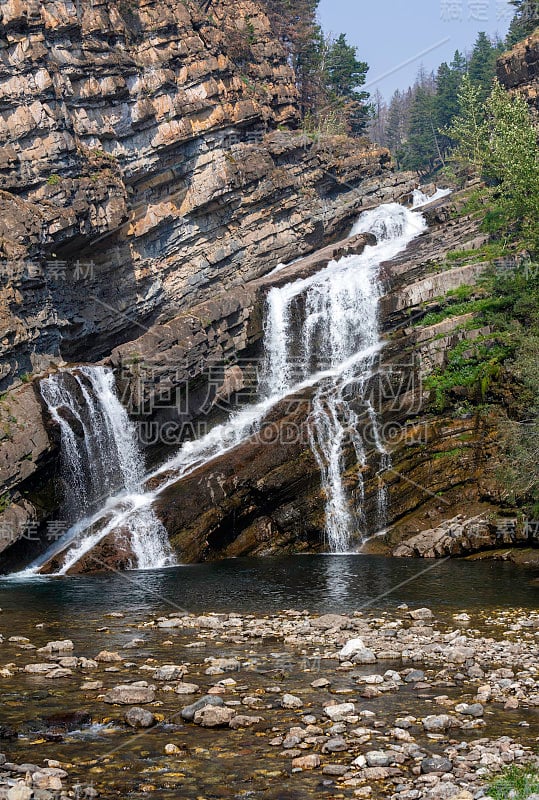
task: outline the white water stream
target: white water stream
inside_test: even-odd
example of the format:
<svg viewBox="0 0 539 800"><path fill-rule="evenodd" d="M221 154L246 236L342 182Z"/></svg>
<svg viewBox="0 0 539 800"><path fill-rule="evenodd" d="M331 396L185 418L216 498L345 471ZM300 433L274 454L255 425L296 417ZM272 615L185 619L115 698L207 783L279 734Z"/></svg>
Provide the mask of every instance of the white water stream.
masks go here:
<svg viewBox="0 0 539 800"><path fill-rule="evenodd" d="M322 484L326 499L326 540L332 552L346 552L368 534L364 510L364 491L362 468L366 466L367 453L361 430L366 424L372 432L382 471L389 467L388 456L380 435L378 416L368 396L376 352L381 346L378 325L378 303L381 292L379 278L380 264L396 256L414 238L427 227L421 216L397 204L388 204L363 213L350 233L371 232L377 237L377 245L368 247L359 255L346 256L311 277L271 289L269 293L265 345L266 359L262 387L267 396L290 393L297 383L316 371L338 369L337 376L320 380L317 384L308 425L310 444L321 472ZM387 500L386 484L380 479L376 526L383 527ZM347 475L346 451L352 449L356 468L353 475ZM371 353L348 364L350 357L366 349Z"/></svg>
<svg viewBox="0 0 539 800"><path fill-rule="evenodd" d="M131 499L133 513L110 523L108 529L123 528L129 537L137 568L165 566L174 562L166 531L149 506L136 497L144 496L142 488L145 476L144 462L138 446L136 429L118 398L112 371L103 367L83 366L73 371L61 371L41 382L41 394L54 421L59 425L61 436L61 466L66 494L64 505L66 519L77 519L103 504L109 497L124 494ZM86 536L73 547L66 558L62 572L66 571L88 551L95 536L103 539L104 529L97 534ZM70 530L78 540L80 523L76 522Z"/></svg>

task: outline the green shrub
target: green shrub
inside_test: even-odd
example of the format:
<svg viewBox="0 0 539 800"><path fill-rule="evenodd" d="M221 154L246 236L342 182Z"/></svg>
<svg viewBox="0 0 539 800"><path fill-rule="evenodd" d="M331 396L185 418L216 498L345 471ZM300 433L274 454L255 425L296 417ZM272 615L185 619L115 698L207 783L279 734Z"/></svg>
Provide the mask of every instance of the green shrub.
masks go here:
<svg viewBox="0 0 539 800"><path fill-rule="evenodd" d="M539 792L539 773L537 769L533 767L525 767L511 766L504 771L502 775L493 779L489 785L489 795L496 800L525 800L532 794Z"/></svg>

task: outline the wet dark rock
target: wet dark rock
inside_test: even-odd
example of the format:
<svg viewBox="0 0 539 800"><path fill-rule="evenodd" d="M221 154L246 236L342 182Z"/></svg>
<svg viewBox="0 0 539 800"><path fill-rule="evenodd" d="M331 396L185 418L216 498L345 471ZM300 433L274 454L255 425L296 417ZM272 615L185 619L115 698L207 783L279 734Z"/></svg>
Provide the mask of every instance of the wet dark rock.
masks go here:
<svg viewBox="0 0 539 800"><path fill-rule="evenodd" d="M44 718L44 722L48 727L62 730L68 732L78 730L88 726L92 724L92 717L90 713L82 711L69 712L67 711L48 716Z"/></svg>
<svg viewBox="0 0 539 800"><path fill-rule="evenodd" d="M187 721L193 721L195 714L206 706L211 706L220 707L224 705L224 701L220 696L212 695L207 695L198 699L198 700L191 704L182 708L181 713L182 718Z"/></svg>
<svg viewBox="0 0 539 800"><path fill-rule="evenodd" d="M449 759L437 756L434 756L423 759L421 763L421 770L423 774L438 773L447 773L453 771L453 764Z"/></svg>
<svg viewBox="0 0 539 800"><path fill-rule="evenodd" d="M154 725L156 720L153 714L146 709L138 707L131 707L126 713L124 717L126 722L130 727L137 728L148 728Z"/></svg>

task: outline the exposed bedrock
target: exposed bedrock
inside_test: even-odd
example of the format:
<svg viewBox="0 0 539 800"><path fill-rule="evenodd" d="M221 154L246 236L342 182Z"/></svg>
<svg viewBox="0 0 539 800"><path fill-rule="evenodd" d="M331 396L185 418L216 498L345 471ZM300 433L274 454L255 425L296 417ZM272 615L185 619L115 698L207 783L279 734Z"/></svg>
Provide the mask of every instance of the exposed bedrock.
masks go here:
<svg viewBox="0 0 539 800"><path fill-rule="evenodd" d="M143 0L135 4L109 0L78 4L65 0L46 3L22 3L11 0L0 9L0 259L2 323L0 390L8 389L24 375L41 373L54 363L99 360L121 343L137 338L152 322L167 320L212 297L343 236L360 209L400 196L413 186L414 175L393 175L389 152L366 141L330 136L315 142L300 131L295 76L261 6L254 0L216 0L207 15L196 0Z"/></svg>
<svg viewBox="0 0 539 800"><path fill-rule="evenodd" d="M511 91L518 90L538 112L539 110L539 28L533 34L517 44L509 51L500 57L497 63L497 77L501 84Z"/></svg>

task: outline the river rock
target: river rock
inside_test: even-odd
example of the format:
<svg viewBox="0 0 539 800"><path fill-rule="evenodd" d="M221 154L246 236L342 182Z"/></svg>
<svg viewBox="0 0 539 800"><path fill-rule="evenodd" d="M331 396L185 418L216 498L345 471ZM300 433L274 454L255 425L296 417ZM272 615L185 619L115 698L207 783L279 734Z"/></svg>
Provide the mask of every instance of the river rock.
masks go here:
<svg viewBox="0 0 539 800"><path fill-rule="evenodd" d="M225 672L238 671L241 669L241 664L236 658L211 658L207 660L210 662L210 666L205 670L205 674L212 675L221 674Z"/></svg>
<svg viewBox="0 0 539 800"><path fill-rule="evenodd" d="M422 760L421 765L421 771L423 774L438 773L447 773L453 771L453 764L449 759L438 756L431 757L428 757Z"/></svg>
<svg viewBox="0 0 539 800"><path fill-rule="evenodd" d="M371 650L367 648L363 648L355 652L351 659L352 663L357 664L370 664L375 663L377 659L375 653Z"/></svg>
<svg viewBox="0 0 539 800"><path fill-rule="evenodd" d="M343 647L340 651L338 655L340 661L350 660L352 656L356 653L366 649L363 640L360 638L355 638L348 641Z"/></svg>
<svg viewBox="0 0 539 800"><path fill-rule="evenodd" d="M200 689L199 685L191 683L180 682L176 685L174 690L176 694L183 695L196 694Z"/></svg>
<svg viewBox="0 0 539 800"><path fill-rule="evenodd" d="M348 627L350 623L349 618L342 615L334 614L326 614L314 619L310 621L312 627L324 630L335 629L339 630Z"/></svg>
<svg viewBox="0 0 539 800"><path fill-rule="evenodd" d="M101 663L115 663L123 661L123 657L119 653L105 650L99 652L95 658L95 661Z"/></svg>
<svg viewBox="0 0 539 800"><path fill-rule="evenodd" d="M183 719L187 721L193 721L195 714L200 710L206 706L212 706L219 707L224 705L224 702L220 696L212 695L207 695L200 698L192 704L185 707L180 712Z"/></svg>
<svg viewBox="0 0 539 800"><path fill-rule="evenodd" d="M26 673L40 675L46 674L50 672L55 669L55 664L51 663L36 663L34 664L29 664L25 666L24 670Z"/></svg>
<svg viewBox="0 0 539 800"><path fill-rule="evenodd" d="M33 790L24 783L17 783L16 785L10 788L7 794L8 800L30 800L33 794Z"/></svg>
<svg viewBox="0 0 539 800"><path fill-rule="evenodd" d="M158 621L157 626L164 629L178 628L183 627L183 622L181 618L169 618L163 619Z"/></svg>
<svg viewBox="0 0 539 800"><path fill-rule="evenodd" d="M410 617L414 620L421 620L432 619L434 616L433 612L429 609L425 607L417 609L408 612Z"/></svg>
<svg viewBox="0 0 539 800"><path fill-rule="evenodd" d="M56 792L60 791L62 788L62 782L61 777L65 777L68 775L62 770L40 770L32 774L32 784L37 788L43 790L50 790Z"/></svg>
<svg viewBox="0 0 539 800"><path fill-rule="evenodd" d="M394 759L394 755L392 753L384 751L368 751L365 755L366 761L369 767L387 767L391 764Z"/></svg>
<svg viewBox="0 0 539 800"><path fill-rule="evenodd" d="M421 670L414 669L409 671L406 675L404 679L406 683L411 683L419 681L423 681L425 678L425 673Z"/></svg>
<svg viewBox="0 0 539 800"><path fill-rule="evenodd" d="M328 753L343 752L348 749L348 745L345 739L341 737L333 737L323 744L322 749L322 753Z"/></svg>
<svg viewBox="0 0 539 800"><path fill-rule="evenodd" d="M281 706L286 709L297 709L303 707L303 701L299 697L289 694L284 694L281 700Z"/></svg>
<svg viewBox="0 0 539 800"><path fill-rule="evenodd" d="M457 646L453 647L447 648L445 652L445 657L447 661L457 664L464 664L469 659L475 658L475 649L471 647Z"/></svg>
<svg viewBox="0 0 539 800"><path fill-rule="evenodd" d="M146 709L135 707L131 707L125 714L125 721L130 727L137 728L148 728L155 724L155 718L153 714Z"/></svg>
<svg viewBox="0 0 539 800"><path fill-rule="evenodd" d="M111 704L128 705L144 704L153 702L155 699L155 694L154 690L148 687L129 685L119 685L108 691L103 698L104 702Z"/></svg>
<svg viewBox="0 0 539 800"><path fill-rule="evenodd" d="M55 668L46 674L48 679L59 679L68 677L73 674L72 670L68 669L60 668Z"/></svg>
<svg viewBox="0 0 539 800"><path fill-rule="evenodd" d="M198 627L204 629L215 630L220 630L223 626L223 621L217 617L211 616L200 616L194 620L194 624Z"/></svg>
<svg viewBox="0 0 539 800"><path fill-rule="evenodd" d="M422 721L423 726L426 731L435 733L440 732L445 732L452 726L453 722L452 718L449 715L443 714L441 715L430 715L424 718Z"/></svg>
<svg viewBox="0 0 539 800"><path fill-rule="evenodd" d="M203 727L213 728L216 727L224 727L229 725L235 715L233 709L222 706L206 705L195 712L193 720L196 724L199 724Z"/></svg>
<svg viewBox="0 0 539 800"><path fill-rule="evenodd" d="M344 703L325 707L324 712L332 721L339 722L347 717L355 714L355 707L353 703Z"/></svg>
<svg viewBox="0 0 539 800"><path fill-rule="evenodd" d="M237 715L232 718L229 725L232 729L247 728L251 727L258 724L263 721L263 717L244 715Z"/></svg>
<svg viewBox="0 0 539 800"><path fill-rule="evenodd" d="M308 754L308 755L297 757L292 760L292 768L295 769L309 770L318 768L320 765L320 757L316 754Z"/></svg>
<svg viewBox="0 0 539 800"><path fill-rule="evenodd" d="M74 646L73 641L65 639L67 640L52 641L48 642L44 647L38 649L37 652L40 654L48 654L50 655L56 653L68 652L74 650Z"/></svg>
<svg viewBox="0 0 539 800"><path fill-rule="evenodd" d="M163 681L172 681L181 679L188 669L184 666L178 665L167 664L156 669L152 676L154 680Z"/></svg>
<svg viewBox="0 0 539 800"><path fill-rule="evenodd" d="M483 706L479 703L467 704L469 703L462 703L455 706L455 711L463 715L470 716L477 718L483 716L484 712Z"/></svg>
<svg viewBox="0 0 539 800"><path fill-rule="evenodd" d="M320 678L311 682L310 686L316 689L320 688L324 688L330 686L330 682L328 679L324 678Z"/></svg>

